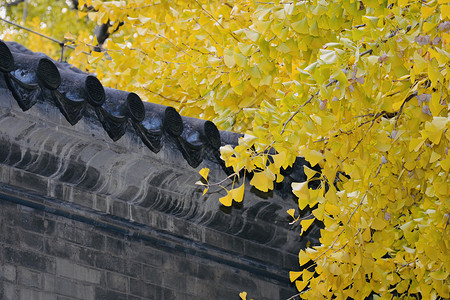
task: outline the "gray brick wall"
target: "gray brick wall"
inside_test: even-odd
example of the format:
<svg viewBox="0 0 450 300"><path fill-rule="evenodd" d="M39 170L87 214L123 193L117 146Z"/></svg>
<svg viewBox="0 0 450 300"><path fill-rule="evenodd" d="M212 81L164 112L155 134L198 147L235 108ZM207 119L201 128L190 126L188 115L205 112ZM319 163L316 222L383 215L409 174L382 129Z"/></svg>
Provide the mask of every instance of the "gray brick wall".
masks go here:
<svg viewBox="0 0 450 300"><path fill-rule="evenodd" d="M72 219L6 201L0 200L0 299L7 300L25 299L30 300L119 299L239 299L238 293L244 290L257 299L285 299L294 294L294 289L287 283L283 284L240 269L193 255L176 248L159 247L148 241L103 229Z"/></svg>

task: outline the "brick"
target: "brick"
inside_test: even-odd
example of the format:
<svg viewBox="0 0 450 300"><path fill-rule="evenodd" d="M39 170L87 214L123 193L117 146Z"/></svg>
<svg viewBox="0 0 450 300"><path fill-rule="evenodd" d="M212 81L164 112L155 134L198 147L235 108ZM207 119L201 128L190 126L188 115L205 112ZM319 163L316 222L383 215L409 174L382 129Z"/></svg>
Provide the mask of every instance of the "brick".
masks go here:
<svg viewBox="0 0 450 300"><path fill-rule="evenodd" d="M125 241L124 243L123 238L121 239L116 239L111 237L107 237L106 240L106 248L107 252L112 254L120 256L124 254L125 254Z"/></svg>
<svg viewBox="0 0 450 300"><path fill-rule="evenodd" d="M242 271L238 273L234 270L230 268L221 268L216 272L220 273L219 281L224 287L228 287L231 289L235 289L237 290L242 289L248 291L257 291L257 286L251 276L247 274Z"/></svg>
<svg viewBox="0 0 450 300"><path fill-rule="evenodd" d="M162 268L145 265L143 267L143 272L144 276L143 277L146 282L157 285L162 285L163 278L162 277L160 273L161 273L161 269Z"/></svg>
<svg viewBox="0 0 450 300"><path fill-rule="evenodd" d="M178 273L185 275L195 276L199 275L199 267L200 267L199 263L195 257L187 256L186 259L177 261L174 270ZM207 278L211 278L212 277L208 276L212 274L207 274Z"/></svg>
<svg viewBox="0 0 450 300"><path fill-rule="evenodd" d="M35 234L21 230L19 233L18 238L20 240L20 244L22 249L28 249L26 248L33 250L42 251L44 247L42 246L44 245L43 240L43 236L39 234Z"/></svg>
<svg viewBox="0 0 450 300"><path fill-rule="evenodd" d="M19 296L18 295L18 290L16 286L10 283L6 282L0 282L2 288L2 292L0 295L3 297L0 299L5 300L17 300Z"/></svg>
<svg viewBox="0 0 450 300"><path fill-rule="evenodd" d="M153 295L153 292L148 289L153 286L143 281L132 279L130 279L130 294L138 296L143 297L147 299L155 299Z"/></svg>
<svg viewBox="0 0 450 300"><path fill-rule="evenodd" d="M70 244L67 242L58 240L54 238L49 239L45 238L44 241L44 248L45 253L53 256L61 258L74 259L78 258L80 250L80 247L75 245Z"/></svg>
<svg viewBox="0 0 450 300"><path fill-rule="evenodd" d="M9 183L10 167L2 164L0 164L0 182L5 183ZM1 145L1 140L0 143ZM0 159L1 162L1 157ZM1 156L1 153L0 155Z"/></svg>
<svg viewBox="0 0 450 300"><path fill-rule="evenodd" d="M132 295L138 296L147 299L159 300L160 299L178 299L178 298L173 290L159 286L151 284L138 280L130 279L130 291Z"/></svg>
<svg viewBox="0 0 450 300"><path fill-rule="evenodd" d="M196 225L198 224L191 223L185 220L175 219L173 219L174 228L173 232L177 235L187 238L193 239L195 241L201 241L203 237L204 233L203 234L204 228L204 227Z"/></svg>
<svg viewBox="0 0 450 300"><path fill-rule="evenodd" d="M20 288L19 293L20 297L18 298L21 300L31 300L29 299L38 300L43 300L52 299L48 294L46 295L43 294L43 293L36 290L28 289L24 288ZM53 298L54 299L56 299L56 295L54 295Z"/></svg>
<svg viewBox="0 0 450 300"><path fill-rule="evenodd" d="M83 281L96 284L100 284L101 273L100 271L77 264L65 259L56 258L56 275L58 275L79 281Z"/></svg>
<svg viewBox="0 0 450 300"><path fill-rule="evenodd" d="M131 216L133 221L139 223L149 225L151 224L152 215L148 210L137 206L133 205L130 207L131 211Z"/></svg>
<svg viewBox="0 0 450 300"><path fill-rule="evenodd" d="M105 254L99 251L93 249L85 248L80 248L79 251L78 257L80 262L82 262L87 265L94 266L97 258L98 257L105 255Z"/></svg>
<svg viewBox="0 0 450 300"><path fill-rule="evenodd" d="M56 277L53 275L44 273L43 275L42 273L42 286L44 291L50 292L54 292L56 288Z"/></svg>
<svg viewBox="0 0 450 300"><path fill-rule="evenodd" d="M71 198L73 202L86 207L93 208L94 206L94 198L93 194L77 188L72 188L71 191Z"/></svg>
<svg viewBox="0 0 450 300"><path fill-rule="evenodd" d="M19 284L38 289L41 287L41 274L24 268L18 268L18 276L17 276ZM29 299L33 299L31 296Z"/></svg>
<svg viewBox="0 0 450 300"><path fill-rule="evenodd" d="M12 169L10 176L10 184L15 186L19 186L21 188L26 189L37 192L43 195L47 195L48 178L37 175L20 170Z"/></svg>
<svg viewBox="0 0 450 300"><path fill-rule="evenodd" d="M42 212L27 207L21 206L20 213L14 220L14 225L19 225L17 226L25 230L43 234L45 230L44 220Z"/></svg>
<svg viewBox="0 0 450 300"><path fill-rule="evenodd" d="M107 212L107 200L106 198L102 196L97 194L96 196L95 194L94 209L104 212Z"/></svg>
<svg viewBox="0 0 450 300"><path fill-rule="evenodd" d="M112 213L112 214L121 218L128 219L129 217L129 206L126 202L119 200L115 200L114 202L113 200Z"/></svg>
<svg viewBox="0 0 450 300"><path fill-rule="evenodd" d="M18 264L22 266L34 269L40 271L51 271L52 267L52 260L42 255L35 252L30 251L13 249L9 248L5 248L5 260L11 263Z"/></svg>
<svg viewBox="0 0 450 300"><path fill-rule="evenodd" d="M99 250L104 250L105 241L105 237L101 234L90 228L83 229L75 227L77 223L73 222L69 223L61 223L57 224L57 228L58 236L62 239L81 245L93 248Z"/></svg>
<svg viewBox="0 0 450 300"><path fill-rule="evenodd" d="M96 288L95 291L95 299L98 300L112 300L110 299L119 300L127 300L129 299L126 294L121 293L119 292L101 289L102 288Z"/></svg>
<svg viewBox="0 0 450 300"><path fill-rule="evenodd" d="M129 289L129 281L128 277L122 275L117 273L108 272L107 275L107 286L113 290L115 290L126 293Z"/></svg>
<svg viewBox="0 0 450 300"><path fill-rule="evenodd" d="M7 264L5 265L0 266L0 279L8 281L15 282L16 280L16 267L12 265Z"/></svg>
<svg viewBox="0 0 450 300"><path fill-rule="evenodd" d="M197 274L195 274L196 277L200 279L207 280L215 281L217 276L217 269L219 269L221 268L216 265L215 267L210 265L202 264L198 264L198 270Z"/></svg>
<svg viewBox="0 0 450 300"><path fill-rule="evenodd" d="M207 228L205 228L204 233L204 238L203 243L218 247L223 249L230 250L234 251L238 253L244 253L244 241L240 238L223 233L218 232L218 231Z"/></svg>
<svg viewBox="0 0 450 300"><path fill-rule="evenodd" d="M162 272L158 275L163 277L163 286L169 288L173 290L181 291L185 291L187 287L185 278L178 273L173 271L170 271L166 272Z"/></svg>
<svg viewBox="0 0 450 300"><path fill-rule="evenodd" d="M244 254L250 257L252 257L260 260L263 262L270 262L273 264L281 266L283 265L283 256L279 254L279 250L274 249L263 245L248 241L245 241L245 247Z"/></svg>
<svg viewBox="0 0 450 300"><path fill-rule="evenodd" d="M94 287L92 286L81 284L71 280L59 277L56 277L55 284L55 292L61 295L87 300L94 300L95 296Z"/></svg>
<svg viewBox="0 0 450 300"><path fill-rule="evenodd" d="M146 262L144 263L150 265L155 266L161 266L167 263L168 257L164 252L148 246L145 243L143 246L137 247L133 245L133 247L131 247L129 255L133 255L133 256L136 260Z"/></svg>

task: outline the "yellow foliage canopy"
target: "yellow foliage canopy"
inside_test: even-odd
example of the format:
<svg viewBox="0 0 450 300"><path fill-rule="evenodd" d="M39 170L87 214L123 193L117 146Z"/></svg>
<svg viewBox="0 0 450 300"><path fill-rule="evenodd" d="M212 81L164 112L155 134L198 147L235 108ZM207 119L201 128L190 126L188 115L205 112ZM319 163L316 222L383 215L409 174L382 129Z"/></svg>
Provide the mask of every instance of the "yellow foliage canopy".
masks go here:
<svg viewBox="0 0 450 300"><path fill-rule="evenodd" d="M313 212L314 217L326 225L321 234L321 244L300 251L299 262L302 267L312 260L312 266L291 272L291 278L304 299L363 298L373 292L385 299L393 298L393 290L404 296L421 294L422 299L449 298L450 246L449 130L450 40L450 2L445 0L421 1L398 0L244 1L118 1L80 0L78 15L99 24L109 23L112 34L97 54L90 45L92 41L82 29L70 31L77 46L69 62L96 73L104 84L137 93L145 100L177 106L183 114L213 120L223 129L240 131L249 134L235 147L222 147L222 158L237 174L243 169L254 174L250 184L263 191L272 190L274 181L282 181L281 168L287 168L299 155L322 168L320 189L310 190L306 184L294 183L292 188L299 201L299 208L318 206ZM229 207L235 201L242 201L244 189L243 185L230 191L219 201ZM300 221L305 231L312 224L312 219ZM316 175L314 170L305 170L309 179ZM207 180L208 170L201 170L202 177ZM276 151L273 156L266 152L270 147ZM345 173L350 179L335 175L339 172ZM288 214L294 218L295 211L289 209Z"/></svg>

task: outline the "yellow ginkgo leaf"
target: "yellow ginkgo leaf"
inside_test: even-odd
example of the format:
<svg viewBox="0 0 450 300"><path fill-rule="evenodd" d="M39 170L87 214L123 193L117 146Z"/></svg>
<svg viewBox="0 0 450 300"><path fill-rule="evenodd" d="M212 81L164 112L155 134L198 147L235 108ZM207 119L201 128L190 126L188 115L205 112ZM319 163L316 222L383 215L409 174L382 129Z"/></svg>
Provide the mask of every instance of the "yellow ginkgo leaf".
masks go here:
<svg viewBox="0 0 450 300"><path fill-rule="evenodd" d="M290 281L293 282L299 277L302 275L302 271L290 271L289 274Z"/></svg>
<svg viewBox="0 0 450 300"><path fill-rule="evenodd" d="M303 167L305 175L306 175L308 180L312 178L312 177L318 173L318 172L312 169L305 165Z"/></svg>
<svg viewBox="0 0 450 300"><path fill-rule="evenodd" d="M294 213L295 215L295 209L288 209L287 212L292 218L295 218Z"/></svg>
<svg viewBox="0 0 450 300"><path fill-rule="evenodd" d="M297 290L300 291L301 291L307 286L308 282L309 281L302 281L298 280L295 282Z"/></svg>
<svg viewBox="0 0 450 300"><path fill-rule="evenodd" d="M301 227L301 231L300 235L301 235L305 232L307 231L307 230L314 221L315 219L313 218L311 219L303 220L300 222L302 229Z"/></svg>
<svg viewBox="0 0 450 300"><path fill-rule="evenodd" d="M199 173L202 177L203 178L207 181L208 181L209 170L210 172L209 168L202 168L199 172Z"/></svg>
<svg viewBox="0 0 450 300"><path fill-rule="evenodd" d="M443 280L448 279L448 277L449 273L447 271L443 270L438 270L440 271L430 272L430 277L436 280Z"/></svg>
<svg viewBox="0 0 450 300"><path fill-rule="evenodd" d="M293 191L294 194L300 199L307 199L309 198L308 183L309 182L305 182L299 183L295 182L291 184Z"/></svg>
<svg viewBox="0 0 450 300"><path fill-rule="evenodd" d="M450 20L450 5L445 5L441 6L441 19L449 18Z"/></svg>
<svg viewBox="0 0 450 300"><path fill-rule="evenodd" d="M305 153L305 156L306 160L310 162L311 166L314 166L320 162L323 158L323 154L318 151L314 150L310 150Z"/></svg>
<svg viewBox="0 0 450 300"><path fill-rule="evenodd" d="M300 266L302 266L307 263L307 262L311 260L310 259L306 252L304 250L300 250L299 255L299 262Z"/></svg>
<svg viewBox="0 0 450 300"><path fill-rule="evenodd" d="M247 292L244 291L244 292L239 293L239 295L241 299L242 300L246 300L247 298Z"/></svg>
<svg viewBox="0 0 450 300"><path fill-rule="evenodd" d="M292 23L291 26L294 31L301 34L308 34L309 32L309 28L306 17L302 20L297 22Z"/></svg>
<svg viewBox="0 0 450 300"><path fill-rule="evenodd" d="M266 192L270 189L274 188L273 187L273 182L276 178L276 176L268 169L264 170L266 171L258 172L254 172L253 178L250 182L250 184L261 191Z"/></svg>
<svg viewBox="0 0 450 300"><path fill-rule="evenodd" d="M225 65L229 68L233 68L234 67L236 63L235 61L233 52L227 49L227 50L224 51L224 61Z"/></svg>
<svg viewBox="0 0 450 300"><path fill-rule="evenodd" d="M232 200L233 200L231 195L232 194L227 191L227 195L224 196L219 199L220 203L224 204L223 205L228 207L232 205Z"/></svg>
<svg viewBox="0 0 450 300"><path fill-rule="evenodd" d="M91 64L98 62L104 55L105 52L99 52L94 51L90 53L92 54L88 57L88 62Z"/></svg>
<svg viewBox="0 0 450 300"><path fill-rule="evenodd" d="M242 184L240 187L232 189L230 192L232 197L234 201L238 202L242 202L244 194L245 188L245 184Z"/></svg>

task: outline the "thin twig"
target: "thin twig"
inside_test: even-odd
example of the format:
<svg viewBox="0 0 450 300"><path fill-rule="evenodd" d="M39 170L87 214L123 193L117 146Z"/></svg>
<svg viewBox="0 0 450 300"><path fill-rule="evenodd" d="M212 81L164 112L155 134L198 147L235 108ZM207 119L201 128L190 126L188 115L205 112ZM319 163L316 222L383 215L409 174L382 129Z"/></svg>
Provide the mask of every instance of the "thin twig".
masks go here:
<svg viewBox="0 0 450 300"><path fill-rule="evenodd" d="M369 190L372 186L371 184L361 199L361 200L355 208L349 218L346 224L347 226L356 212L357 210L362 204ZM330 250L333 248L339 238L345 230L345 227L344 227L337 236L330 247L320 255L312 261L314 262L324 255Z"/></svg>
<svg viewBox="0 0 450 300"><path fill-rule="evenodd" d="M226 28L213 16L206 10L203 7L197 0L195 0L195 1L206 14L210 17L220 26L224 29ZM240 42L240 40L231 32L229 32L230 34L236 41Z"/></svg>
<svg viewBox="0 0 450 300"><path fill-rule="evenodd" d="M35 34L52 41L59 44L62 48L64 46L73 49L75 49L75 47L71 45L65 45L65 43L56 39L38 32L31 29L18 24L0 17L0 20L17 27Z"/></svg>
<svg viewBox="0 0 450 300"><path fill-rule="evenodd" d="M167 100L180 103L180 100L176 100L176 99L169 98L157 92L155 92L149 89L143 87L143 89L149 92L159 96L164 99Z"/></svg>
<svg viewBox="0 0 450 300"><path fill-rule="evenodd" d="M301 294L305 293L311 289L309 288L305 290L300 292L299 293L294 295L287 299L285 300L295 300L295 298L300 296Z"/></svg>
<svg viewBox="0 0 450 300"><path fill-rule="evenodd" d="M282 130L280 134L282 135L284 132L288 123L299 113L302 108L311 102L313 98L319 94L320 90L318 90L312 95L310 97L307 101L303 104L290 116L286 122L284 122ZM338 81L334 79L331 79L329 83L325 85L325 89Z"/></svg>
<svg viewBox="0 0 450 300"><path fill-rule="evenodd" d="M182 49L171 41L166 37L160 34L155 35L158 37L160 37L166 40L175 47L190 57L193 57L187 53Z"/></svg>
<svg viewBox="0 0 450 300"><path fill-rule="evenodd" d="M287 125L300 111L303 107L311 102L314 97L315 94L312 94L309 99L296 110L288 119L283 125L283 126L282 130L280 134L282 135L284 132Z"/></svg>
<svg viewBox="0 0 450 300"><path fill-rule="evenodd" d="M380 116L384 115L385 111L378 113L373 119L362 123L359 127L369 122L372 122L370 126L367 130L368 131L372 128L375 122ZM362 141L366 135L364 135L357 143L353 149L352 148L351 152L354 152L359 145Z"/></svg>
<svg viewBox="0 0 450 300"><path fill-rule="evenodd" d="M413 98L417 96L417 91L415 91L405 99L400 108L397 114L395 119L394 130L397 128L398 121L400 116L402 113L404 107L406 103L410 101Z"/></svg>
<svg viewBox="0 0 450 300"><path fill-rule="evenodd" d="M217 45L218 43L210 33L196 20L194 18L195 23L199 25L211 38Z"/></svg>

